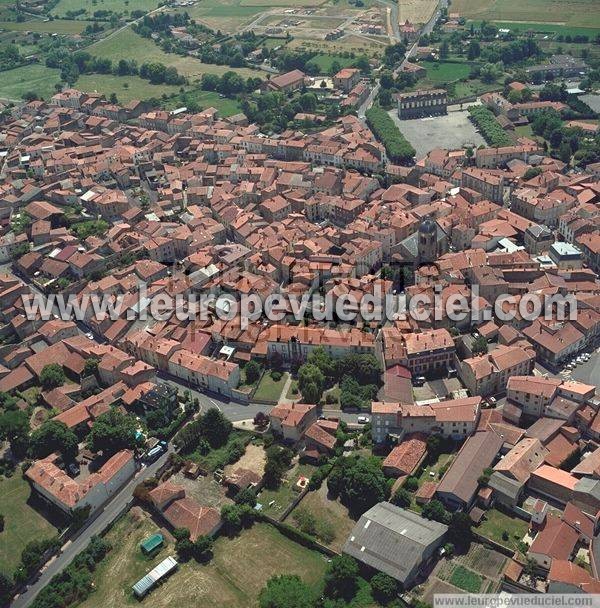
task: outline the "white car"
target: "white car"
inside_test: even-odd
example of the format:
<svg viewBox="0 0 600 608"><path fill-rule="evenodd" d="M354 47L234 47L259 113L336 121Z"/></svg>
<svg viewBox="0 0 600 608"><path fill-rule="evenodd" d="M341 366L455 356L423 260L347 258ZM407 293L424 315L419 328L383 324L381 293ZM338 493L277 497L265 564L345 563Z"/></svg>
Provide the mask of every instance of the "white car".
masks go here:
<svg viewBox="0 0 600 608"><path fill-rule="evenodd" d="M360 424L365 424L369 423L370 419L368 416L364 415L359 415L357 419L357 422Z"/></svg>

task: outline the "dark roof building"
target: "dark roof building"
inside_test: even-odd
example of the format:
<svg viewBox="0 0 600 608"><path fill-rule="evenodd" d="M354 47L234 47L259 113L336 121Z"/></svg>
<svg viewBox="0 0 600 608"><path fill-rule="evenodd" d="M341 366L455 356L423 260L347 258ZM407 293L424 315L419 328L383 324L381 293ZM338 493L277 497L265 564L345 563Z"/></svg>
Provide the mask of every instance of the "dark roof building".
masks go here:
<svg viewBox="0 0 600 608"><path fill-rule="evenodd" d="M343 548L343 552L353 557L370 568L383 572L394 578L407 588L413 585L421 568L433 555L435 551L441 544L448 529L446 525L423 518L415 512L402 509L387 502L381 502L363 514L351 533Z"/></svg>
<svg viewBox="0 0 600 608"><path fill-rule="evenodd" d="M458 454L442 478L437 488L436 495L448 508L455 510L466 509L471 505L479 484L478 480L485 468L490 467L503 445L503 439L493 431L476 433L465 441Z"/></svg>

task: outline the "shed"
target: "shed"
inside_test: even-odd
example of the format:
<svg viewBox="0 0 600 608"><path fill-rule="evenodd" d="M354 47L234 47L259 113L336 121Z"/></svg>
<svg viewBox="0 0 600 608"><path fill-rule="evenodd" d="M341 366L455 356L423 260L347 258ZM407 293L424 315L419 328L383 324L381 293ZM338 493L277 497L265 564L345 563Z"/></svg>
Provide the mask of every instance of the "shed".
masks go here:
<svg viewBox="0 0 600 608"><path fill-rule="evenodd" d="M163 545L164 541L163 534L157 533L144 540L140 545L141 550L146 556L151 554Z"/></svg>
<svg viewBox="0 0 600 608"><path fill-rule="evenodd" d="M164 578L174 571L178 567L178 563L173 556L169 556L148 573L133 586L133 591L137 598L143 598L154 586L158 581Z"/></svg>

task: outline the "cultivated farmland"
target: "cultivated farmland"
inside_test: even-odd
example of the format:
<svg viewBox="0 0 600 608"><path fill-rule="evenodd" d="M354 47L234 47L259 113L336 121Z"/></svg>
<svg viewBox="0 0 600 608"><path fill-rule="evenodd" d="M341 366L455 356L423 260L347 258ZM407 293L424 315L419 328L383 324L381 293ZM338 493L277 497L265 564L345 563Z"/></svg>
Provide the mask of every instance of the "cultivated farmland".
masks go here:
<svg viewBox="0 0 600 608"><path fill-rule="evenodd" d="M550 23L569 26L578 26L586 28L600 28L600 3L595 0L452 0L450 10L457 12L464 18L471 19L533 24Z"/></svg>

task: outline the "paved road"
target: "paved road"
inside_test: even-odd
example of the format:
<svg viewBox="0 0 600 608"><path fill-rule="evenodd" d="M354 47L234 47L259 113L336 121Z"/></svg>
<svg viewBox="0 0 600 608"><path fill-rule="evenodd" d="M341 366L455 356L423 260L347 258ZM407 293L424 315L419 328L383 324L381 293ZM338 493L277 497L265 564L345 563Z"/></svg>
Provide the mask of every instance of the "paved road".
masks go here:
<svg viewBox="0 0 600 608"><path fill-rule="evenodd" d="M132 497L135 487L144 480L154 476L156 472L164 463L174 448L170 447L167 453L150 466L142 468L133 479L122 488L113 498L80 533L78 537L64 546L62 552L54 559L46 565L37 581L30 586L25 592L14 600L11 605L12 608L26 608L30 605L37 595L50 581L54 576L62 571L80 552L86 548L92 536L100 533L108 524L114 520L125 507Z"/></svg>

